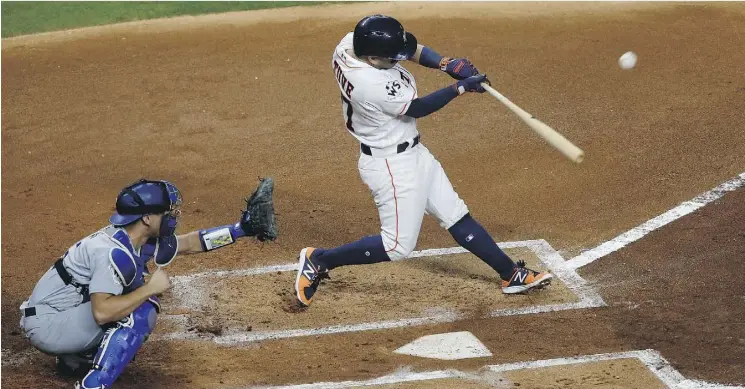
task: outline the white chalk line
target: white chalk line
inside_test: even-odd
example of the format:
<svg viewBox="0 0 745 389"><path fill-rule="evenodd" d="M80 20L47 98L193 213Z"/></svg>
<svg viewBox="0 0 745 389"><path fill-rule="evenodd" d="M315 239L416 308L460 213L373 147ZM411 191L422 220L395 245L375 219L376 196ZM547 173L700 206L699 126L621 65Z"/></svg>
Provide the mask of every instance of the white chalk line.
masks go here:
<svg viewBox="0 0 745 389"><path fill-rule="evenodd" d="M227 346L260 341L309 336L387 329L452 322L464 319L463 315L453 312L423 317L344 325L338 325L306 329L255 331L238 331L208 338L195 332L181 331L160 335L155 339L170 340L199 340L209 339L218 344ZM543 239L498 243L502 249L517 248L526 248L531 250L577 298L577 302L496 310L489 313L486 317L497 317L543 313L573 309L580 309L605 306L605 302L573 269L567 268L561 255ZM198 310L202 291L190 284L195 280L207 277L232 277L247 276L286 271L296 271L297 265L295 263L284 265L275 265L266 267L225 271L209 271L185 276L174 283L174 296L178 297L183 305ZM431 249L414 252L408 259L432 256L443 256L469 252L460 246L451 248Z"/></svg>
<svg viewBox="0 0 745 389"><path fill-rule="evenodd" d="M267 340L309 336L322 335L373 330L390 329L395 328L452 322L460 319L461 315L455 313L416 318L387 321L355 324L351 325L339 325L307 329L298 329L277 331L237 332L229 335L217 336L212 339L215 343L222 345L230 345ZM181 339L182 333L173 333L162 336L166 339ZM192 340L196 337L191 336Z"/></svg>
<svg viewBox="0 0 745 389"><path fill-rule="evenodd" d="M597 362L622 359L638 359L665 385L669 388L682 389L687 389L710 388L715 387L720 388L741 389L745 388L738 386L725 386L687 379L675 369L672 366L657 350L648 349L642 350L613 353L608 353L574 357L514 363L487 366L485 369L494 372L503 372L528 369L535 369L566 365Z"/></svg>
<svg viewBox="0 0 745 389"><path fill-rule="evenodd" d="M340 389L357 387L387 385L417 381L423 381L454 378L459 377L461 373L454 370L442 370L440 371L434 371L418 373L396 373L386 376L379 377L374 379L363 381L325 382L319 383L284 386L256 386L242 387L239 389Z"/></svg>
<svg viewBox="0 0 745 389"><path fill-rule="evenodd" d="M726 193L734 191L741 187L745 186L745 172L740 174L736 177L717 186L709 191L703 193L688 201L683 202L674 208L635 227L608 241L601 244L593 249L587 250L566 262L567 266L576 269L580 268L596 260L620 249L642 238L651 232L660 228L672 222L701 208L710 203L723 197Z"/></svg>
<svg viewBox="0 0 745 389"><path fill-rule="evenodd" d="M655 350L648 349L624 352L610 353L561 358L483 366L480 370L499 373L512 371L536 369L560 366L626 359L637 359L643 364L667 387L673 389L709 389L713 388L730 389L745 389L741 386L725 386L687 379L676 370ZM309 384L274 386L248 386L235 389L337 389L394 384L407 382L459 378L473 379L479 375L451 369L425 372L399 372L388 375L367 380L335 382L324 382Z"/></svg>

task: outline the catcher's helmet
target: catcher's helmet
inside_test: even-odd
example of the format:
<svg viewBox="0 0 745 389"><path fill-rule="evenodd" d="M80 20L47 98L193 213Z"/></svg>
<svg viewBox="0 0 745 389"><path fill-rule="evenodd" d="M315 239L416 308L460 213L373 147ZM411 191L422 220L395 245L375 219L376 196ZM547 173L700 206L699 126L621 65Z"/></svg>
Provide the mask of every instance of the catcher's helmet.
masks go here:
<svg viewBox="0 0 745 389"><path fill-rule="evenodd" d="M356 25L353 36L353 40L354 52L356 56L373 56L385 58L398 61L407 60L414 56L417 48L417 40L413 34L406 32L400 22L391 17L382 15L372 15L364 18Z"/></svg>
<svg viewBox="0 0 745 389"><path fill-rule="evenodd" d="M160 180L156 181L142 179L124 188L117 197L116 204L116 211L110 218L110 223L116 226L120 226L127 225L138 220L144 216L150 214L160 214L176 210L182 204L182 198L180 192L174 185L167 181Z"/></svg>

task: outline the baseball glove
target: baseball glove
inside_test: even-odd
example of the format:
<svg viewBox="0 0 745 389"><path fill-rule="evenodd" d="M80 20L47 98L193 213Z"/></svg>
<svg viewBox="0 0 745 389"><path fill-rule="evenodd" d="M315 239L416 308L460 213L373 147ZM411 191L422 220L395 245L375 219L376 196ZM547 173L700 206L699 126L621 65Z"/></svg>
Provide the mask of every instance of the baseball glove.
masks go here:
<svg viewBox="0 0 745 389"><path fill-rule="evenodd" d="M263 242L267 240L272 241L276 239L278 234L272 197L273 193L274 182L272 178L268 177L261 179L256 191L246 200L246 208L242 213L240 223L241 227L247 236L253 236L258 240Z"/></svg>

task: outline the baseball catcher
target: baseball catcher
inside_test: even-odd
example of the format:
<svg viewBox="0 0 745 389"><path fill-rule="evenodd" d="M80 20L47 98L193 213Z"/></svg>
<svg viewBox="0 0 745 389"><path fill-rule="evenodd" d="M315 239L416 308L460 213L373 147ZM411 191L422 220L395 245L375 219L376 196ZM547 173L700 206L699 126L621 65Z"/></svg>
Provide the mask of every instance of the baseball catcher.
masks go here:
<svg viewBox="0 0 745 389"><path fill-rule="evenodd" d="M140 180L122 189L116 200L116 210L110 218L109 225L72 245L40 279L29 298L20 307L22 315L20 326L33 346L43 352L57 357L57 367L62 373L83 376L82 381L76 382L75 388L110 388L154 329L160 304L157 296L170 288L169 277L162 268L172 262L177 254L211 251L233 243L241 237L253 237L259 241L274 240L277 236L272 197L274 180L266 178L261 180L255 192L246 201L246 208L236 223L192 232L182 235L174 234L181 215L182 198L180 191L169 181ZM147 264L152 259L158 268L146 280Z"/></svg>
<svg viewBox="0 0 745 389"><path fill-rule="evenodd" d="M340 90L344 126L360 143L359 171L361 178L371 191L378 209L381 226L380 235L365 237L355 242L331 249L305 248L301 250L295 284L296 298L301 306L309 306L322 278L331 270L341 266L378 263L407 257L415 248L424 214L435 216L457 243L488 264L502 278L501 289L504 294L520 293L549 284L553 275L528 269L523 262L514 263L495 243L487 231L471 216L465 203L455 191L442 166L422 143L416 120L438 111L454 99L465 94L486 92L481 84L489 81L468 59L444 57L430 48L417 43L417 39L394 18L381 15L364 17L341 41L335 49L330 63ZM426 96L418 97L416 78L400 63L407 60L444 72L457 81Z"/></svg>

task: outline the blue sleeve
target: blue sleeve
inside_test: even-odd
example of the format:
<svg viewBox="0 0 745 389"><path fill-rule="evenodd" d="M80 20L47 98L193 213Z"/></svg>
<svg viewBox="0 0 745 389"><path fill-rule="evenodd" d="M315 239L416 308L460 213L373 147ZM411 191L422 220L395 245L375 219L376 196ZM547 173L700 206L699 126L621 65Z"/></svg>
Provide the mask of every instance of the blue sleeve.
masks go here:
<svg viewBox="0 0 745 389"><path fill-rule="evenodd" d="M425 46L420 54L419 60L419 64L429 68L440 69L440 61L442 60L442 56L430 48Z"/></svg>
<svg viewBox="0 0 745 389"><path fill-rule="evenodd" d="M458 90L453 86L448 86L432 93L424 97L415 99L413 100L404 115L414 118L421 118L437 111L443 107L458 96Z"/></svg>

